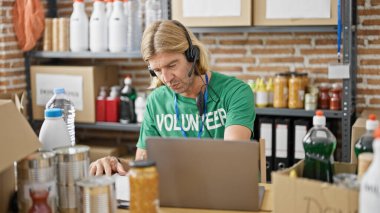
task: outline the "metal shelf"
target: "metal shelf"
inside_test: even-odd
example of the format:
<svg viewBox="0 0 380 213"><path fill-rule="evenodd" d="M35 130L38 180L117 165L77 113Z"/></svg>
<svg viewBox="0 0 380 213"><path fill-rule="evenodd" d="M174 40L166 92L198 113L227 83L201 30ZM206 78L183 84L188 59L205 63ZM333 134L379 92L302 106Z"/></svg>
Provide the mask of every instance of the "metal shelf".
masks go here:
<svg viewBox="0 0 380 213"><path fill-rule="evenodd" d="M29 55L34 58L62 58L69 59L67 58L74 59L97 59L95 58L102 59L117 59L136 58L140 58L142 57L140 52L139 51L133 52L124 52L116 53L106 52L102 52L96 53L87 51L83 52L62 52L40 51L33 51L29 53Z"/></svg>
<svg viewBox="0 0 380 213"><path fill-rule="evenodd" d="M266 33L271 32L335 32L337 31L337 27L336 25L332 25L330 26L261 26L253 27L249 26L243 27L191 27L192 32L197 33L216 33L237 32L262 32Z"/></svg>
<svg viewBox="0 0 380 213"><path fill-rule="evenodd" d="M313 117L315 113L315 111L309 111L301 109L290 109L282 108L284 109L278 108L256 108L255 110L257 115L266 115L277 116L296 117ZM341 118L344 116L343 115L342 111L326 110L321 110L323 111L326 118Z"/></svg>
<svg viewBox="0 0 380 213"><path fill-rule="evenodd" d="M107 130L116 130L134 132L139 132L141 127L141 124L134 123L132 124L125 124L110 122L97 122L95 123L75 123L75 127L78 128L98 129Z"/></svg>

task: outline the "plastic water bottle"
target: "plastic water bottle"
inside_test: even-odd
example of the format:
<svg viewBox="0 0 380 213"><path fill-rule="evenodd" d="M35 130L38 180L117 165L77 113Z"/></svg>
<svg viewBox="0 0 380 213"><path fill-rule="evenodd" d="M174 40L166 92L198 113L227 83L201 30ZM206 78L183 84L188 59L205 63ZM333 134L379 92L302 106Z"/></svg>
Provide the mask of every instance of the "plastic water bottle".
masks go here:
<svg viewBox="0 0 380 213"><path fill-rule="evenodd" d="M139 14L141 10L141 8L139 0L128 0L125 5L125 12L127 19L128 26L127 29L127 50L128 52L139 51L140 47L141 40L142 34L142 19L140 19Z"/></svg>
<svg viewBox="0 0 380 213"><path fill-rule="evenodd" d="M161 0L147 0L145 4L145 27L147 27L152 23L154 22L162 19L162 15Z"/></svg>
<svg viewBox="0 0 380 213"><path fill-rule="evenodd" d="M359 199L359 213L378 213L380 208L380 150L380 128L377 128L374 133L375 140L373 141L373 145L374 157L372 162L368 169L361 179Z"/></svg>
<svg viewBox="0 0 380 213"><path fill-rule="evenodd" d="M122 52L126 51L127 45L127 21L124 13L123 6L123 2L120 0L115 0L113 4L113 8L112 13L109 20L109 48L110 52Z"/></svg>
<svg viewBox="0 0 380 213"><path fill-rule="evenodd" d="M376 115L372 114L370 114L366 122L366 130L367 130L365 134L361 136L355 145L355 151L356 157L358 157L360 153L367 152L373 152L373 148L372 145L374 138L373 134L374 130L378 128L379 126L379 122L380 121L376 120Z"/></svg>
<svg viewBox="0 0 380 213"><path fill-rule="evenodd" d="M314 127L310 129L303 139L303 144L305 152L305 162L303 174L304 177L307 178L318 180L326 182L333 182L333 153L336 147L336 139L329 129L325 127L326 123L326 119L322 111L318 110L313 118L313 123Z"/></svg>
<svg viewBox="0 0 380 213"><path fill-rule="evenodd" d="M138 95L137 99L136 97L135 106L136 120L139 124L140 123L143 121L143 116L145 111L146 103L145 95Z"/></svg>
<svg viewBox="0 0 380 213"><path fill-rule="evenodd" d="M125 87L121 90L120 101L120 122L124 124L136 122L135 107L135 102L137 94L134 88L132 88L132 82L131 77L126 77L124 80Z"/></svg>
<svg viewBox="0 0 380 213"><path fill-rule="evenodd" d="M63 88L54 88L54 94L50 100L47 103L45 108L47 109L52 108L57 108L62 109L63 117L64 122L66 123L67 129L69 133L71 144L71 145L75 145L75 109L73 104L70 100L65 93L65 89Z"/></svg>
<svg viewBox="0 0 380 213"><path fill-rule="evenodd" d="M62 116L62 109L56 108L52 108L48 109L45 109L45 119L42 125L39 135L39 139L42 144L42 149L44 150L51 151L54 149L59 147L70 146L71 143L69 133L68 131L65 123Z"/></svg>
<svg viewBox="0 0 380 213"><path fill-rule="evenodd" d="M70 18L70 49L75 52L78 51L87 51L88 49L89 44L88 40L89 34L88 36L89 21L87 16L85 12L85 6L83 0L74 0L73 8L74 8Z"/></svg>
<svg viewBox="0 0 380 213"><path fill-rule="evenodd" d="M90 19L90 50L93 52L103 52L107 51L108 45L107 47L108 38L107 40L108 33L107 28L108 30L108 21L106 15L104 2L101 0L96 0L93 5L93 12Z"/></svg>

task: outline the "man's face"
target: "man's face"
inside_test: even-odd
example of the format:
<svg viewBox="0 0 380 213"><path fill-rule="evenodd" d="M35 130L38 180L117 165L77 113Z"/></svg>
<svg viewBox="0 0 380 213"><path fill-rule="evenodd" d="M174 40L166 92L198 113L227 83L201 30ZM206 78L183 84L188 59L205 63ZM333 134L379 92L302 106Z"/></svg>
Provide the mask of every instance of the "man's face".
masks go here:
<svg viewBox="0 0 380 213"><path fill-rule="evenodd" d="M193 82L194 75L188 77L188 72L191 67L192 63L188 62L183 54L179 53L159 53L154 56L148 61L150 68L155 71L156 74L159 79L176 93L181 94L185 94L190 92L191 86Z"/></svg>

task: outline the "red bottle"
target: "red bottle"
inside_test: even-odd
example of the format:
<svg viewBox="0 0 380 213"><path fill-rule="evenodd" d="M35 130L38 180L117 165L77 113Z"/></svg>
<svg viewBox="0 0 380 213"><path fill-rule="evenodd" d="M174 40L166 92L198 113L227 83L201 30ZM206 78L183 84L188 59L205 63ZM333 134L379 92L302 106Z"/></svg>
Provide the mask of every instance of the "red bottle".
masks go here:
<svg viewBox="0 0 380 213"><path fill-rule="evenodd" d="M321 85L319 87L318 105L318 108L321 109L329 109L330 107L330 94L329 96L330 85L327 83L321 83Z"/></svg>
<svg viewBox="0 0 380 213"><path fill-rule="evenodd" d="M96 100L96 121L98 122L102 122L106 121L106 98L107 100L106 91L106 87L101 87L101 91L100 91L99 95Z"/></svg>
<svg viewBox="0 0 380 213"><path fill-rule="evenodd" d="M341 108L341 100L342 102L341 94L342 88L340 84L336 83L335 82L332 86L331 92L330 105L330 109L333 110L340 110Z"/></svg>
<svg viewBox="0 0 380 213"><path fill-rule="evenodd" d="M110 95L106 100L106 121L109 122L119 122L119 111L120 99L118 95L119 88L117 87L112 87L111 90Z"/></svg>

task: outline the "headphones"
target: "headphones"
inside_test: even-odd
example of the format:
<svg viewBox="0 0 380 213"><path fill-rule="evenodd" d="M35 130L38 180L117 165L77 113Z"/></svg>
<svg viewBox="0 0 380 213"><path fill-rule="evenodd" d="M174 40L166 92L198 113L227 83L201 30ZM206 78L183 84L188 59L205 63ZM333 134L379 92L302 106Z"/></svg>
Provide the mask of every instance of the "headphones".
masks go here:
<svg viewBox="0 0 380 213"><path fill-rule="evenodd" d="M188 62L192 62L193 63L189 71L188 72L188 77L190 77L191 76L193 72L198 59L199 59L199 55L200 51L198 47L193 45L189 34L185 26L178 21L176 20L171 20L172 24L173 23L182 29L183 29L184 32L189 46L188 49L186 49L184 53L186 58ZM148 65L148 70L151 76L153 77L157 77L157 76L153 69L151 69Z"/></svg>

